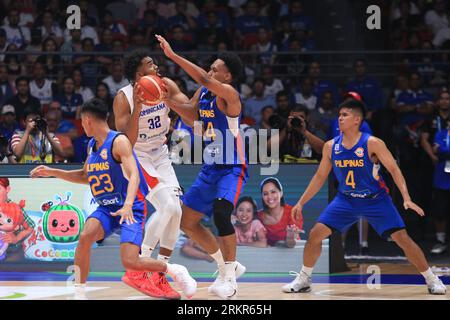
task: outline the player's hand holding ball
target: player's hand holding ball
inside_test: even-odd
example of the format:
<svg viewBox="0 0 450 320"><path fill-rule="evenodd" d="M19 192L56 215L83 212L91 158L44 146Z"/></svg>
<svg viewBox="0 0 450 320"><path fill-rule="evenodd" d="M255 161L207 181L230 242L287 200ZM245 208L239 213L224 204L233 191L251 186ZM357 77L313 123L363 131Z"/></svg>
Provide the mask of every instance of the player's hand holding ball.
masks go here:
<svg viewBox="0 0 450 320"><path fill-rule="evenodd" d="M155 75L150 75L141 77L135 86L133 95L139 100L141 104L150 105L156 105L162 102L167 97L167 93L166 86L163 80L159 76Z"/></svg>

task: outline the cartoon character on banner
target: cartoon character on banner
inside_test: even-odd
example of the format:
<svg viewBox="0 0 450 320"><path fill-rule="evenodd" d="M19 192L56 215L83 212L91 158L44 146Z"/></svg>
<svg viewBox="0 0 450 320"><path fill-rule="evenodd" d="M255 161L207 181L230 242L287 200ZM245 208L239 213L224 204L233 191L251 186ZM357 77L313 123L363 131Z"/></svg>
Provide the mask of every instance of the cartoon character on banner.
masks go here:
<svg viewBox="0 0 450 320"><path fill-rule="evenodd" d="M25 205L25 200L21 200L18 204L12 202L0 203L0 235L2 236L0 239L0 261L6 259L6 253L9 246L9 243L2 240L3 236L8 235L14 237L14 233L17 232L24 223L23 209Z"/></svg>

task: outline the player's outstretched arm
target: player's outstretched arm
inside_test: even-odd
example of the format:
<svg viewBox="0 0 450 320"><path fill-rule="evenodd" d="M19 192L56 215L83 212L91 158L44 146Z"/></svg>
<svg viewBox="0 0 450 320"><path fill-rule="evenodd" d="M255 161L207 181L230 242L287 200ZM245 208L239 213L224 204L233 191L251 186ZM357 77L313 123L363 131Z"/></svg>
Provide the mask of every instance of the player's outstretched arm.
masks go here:
<svg viewBox="0 0 450 320"><path fill-rule="evenodd" d="M124 135L120 135L114 140L113 147L113 157L118 161L122 163L124 174L128 179L127 195L122 208L116 212L110 214L114 216L121 215L120 225L125 220L128 224L136 222L134 219L132 208L136 197L140 181L139 173L135 158L134 157L131 144L128 138Z"/></svg>
<svg viewBox="0 0 450 320"><path fill-rule="evenodd" d="M322 155L322 159L316 172L305 191L292 210L292 214L295 221L299 220L304 206L322 187L327 180L330 172L332 168L331 157L331 152L333 140L329 140L331 141L326 142L323 148Z"/></svg>
<svg viewBox="0 0 450 320"><path fill-rule="evenodd" d="M87 171L87 162L85 162L84 167L78 170L64 170L53 168L47 166L41 165L34 168L30 173L30 178L49 177L55 177L69 182L83 184L89 184L88 180Z"/></svg>
<svg viewBox="0 0 450 320"><path fill-rule="evenodd" d="M240 105L240 98L238 93L231 85L220 82L211 77L205 70L175 53L170 46L166 39L159 35L155 35L160 44L160 45L166 56L177 64L196 81L196 82L205 87L216 95L222 98L226 101L228 106ZM227 113L228 116L238 116L241 110L230 110Z"/></svg>
<svg viewBox="0 0 450 320"><path fill-rule="evenodd" d="M182 92L174 81L168 78L163 78L167 91L167 97L164 102L169 108L175 111L182 119L184 123L190 126L193 126L193 123L198 120L198 109L197 105L200 88L197 91L194 96L197 96L196 102L194 99L195 104L193 104L189 98Z"/></svg>
<svg viewBox="0 0 450 320"><path fill-rule="evenodd" d="M375 154L378 159L382 164L388 171L392 176L396 185L400 191L402 195L405 209L411 209L421 216L424 216L424 212L422 208L421 208L412 201L408 191L407 185L403 175L395 160L383 141L381 139L374 137L370 137L368 141L368 149L370 154Z"/></svg>
<svg viewBox="0 0 450 320"><path fill-rule="evenodd" d="M139 129L138 125L140 113L142 109L142 98L140 95L140 88L138 84L135 84L133 93L133 97L134 105L133 112L131 112L131 108L125 95L122 91L118 92L114 99L113 106L114 113L115 117L115 123L117 130L126 134L132 145L136 143Z"/></svg>

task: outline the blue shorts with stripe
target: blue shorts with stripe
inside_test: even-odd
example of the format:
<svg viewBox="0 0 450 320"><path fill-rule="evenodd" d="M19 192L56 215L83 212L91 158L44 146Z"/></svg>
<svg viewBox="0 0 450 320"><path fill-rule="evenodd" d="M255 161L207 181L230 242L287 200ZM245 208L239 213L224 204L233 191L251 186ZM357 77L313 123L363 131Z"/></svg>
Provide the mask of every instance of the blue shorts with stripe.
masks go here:
<svg viewBox="0 0 450 320"><path fill-rule="evenodd" d="M248 179L248 173L246 168L242 165L203 165L197 178L188 191L181 197L183 204L192 209L211 217L213 213L213 206L214 200L219 198L227 200L235 205Z"/></svg>
<svg viewBox="0 0 450 320"><path fill-rule="evenodd" d="M338 192L334 199L319 217L317 222L327 225L327 226L340 232L345 232L356 222L361 218L365 218L380 236L386 239L392 231L404 229L405 225L398 211L394 205L390 196L384 192L374 198L355 198L344 195Z"/></svg>
<svg viewBox="0 0 450 320"><path fill-rule="evenodd" d="M143 239L145 218L144 212L140 210L136 210L133 207L133 215L136 222L130 225L126 224L126 222L119 224L121 217L119 216L113 216L109 213L119 210L118 209L113 211L106 207L100 206L90 215L89 215L88 219L94 218L100 221L101 224L104 231L104 238L106 238L112 234L116 229L120 228L121 236L120 243L132 243L140 247L142 243Z"/></svg>

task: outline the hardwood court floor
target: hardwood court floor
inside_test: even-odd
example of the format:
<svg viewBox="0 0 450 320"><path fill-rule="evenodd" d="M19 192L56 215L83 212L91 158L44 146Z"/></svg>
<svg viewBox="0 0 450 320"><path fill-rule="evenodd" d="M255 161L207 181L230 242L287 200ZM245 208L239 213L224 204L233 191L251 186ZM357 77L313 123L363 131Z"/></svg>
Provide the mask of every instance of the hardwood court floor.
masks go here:
<svg viewBox="0 0 450 320"><path fill-rule="evenodd" d="M313 275L313 285L311 293L293 294L286 294L281 291L281 286L293 280L293 277L287 274L265 274L253 273L245 274L239 281L239 291L238 300L450 300L450 292L443 296L437 296L429 295L423 279L411 265L402 263L355 264L348 264L350 271L337 274L323 274ZM55 272L0 272L0 300L71 300L74 292L73 285L67 283L68 274ZM89 300L157 300L140 293L120 281L121 272L114 273L91 273L88 283L87 296ZM208 293L207 289L213 279L210 274L196 273L192 274L198 280L198 291L192 300L218 300L218 297ZM374 282L367 281L371 275L368 271L368 267L378 266L381 273L378 290ZM446 274L441 277L444 283L450 288L450 275ZM372 284L373 289L369 288L368 282Z"/></svg>

